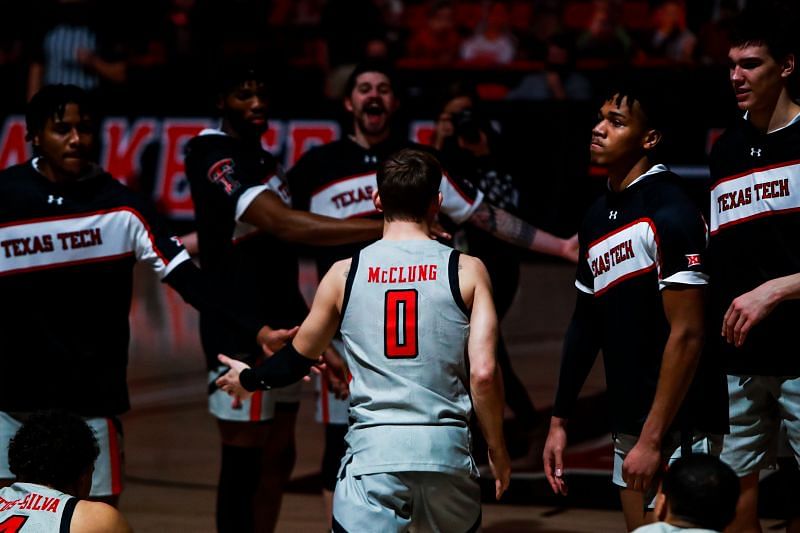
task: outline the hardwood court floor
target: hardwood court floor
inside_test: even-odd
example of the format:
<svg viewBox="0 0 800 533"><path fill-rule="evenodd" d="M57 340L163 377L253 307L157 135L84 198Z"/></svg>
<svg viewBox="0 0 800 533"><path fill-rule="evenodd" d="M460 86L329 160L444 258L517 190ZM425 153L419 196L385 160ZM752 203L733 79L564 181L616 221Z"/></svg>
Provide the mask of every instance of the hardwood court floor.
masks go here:
<svg viewBox="0 0 800 533"><path fill-rule="evenodd" d="M197 316L174 292L164 289L146 273L138 272L135 304L131 315L132 335L129 380L132 397L132 410L123 416L127 470L121 509L138 533L188 532L201 533L214 531L215 486L219 463L219 448L214 421L206 411L206 375L197 337ZM563 334L574 303L573 268L565 264L544 262L524 266L520 291L503 327L515 368L539 408L550 405L554 391ZM322 437L322 427L314 421L314 392L311 384L305 384L297 431L298 456L291 489L285 496L277 531L307 533L326 531L321 500L314 490L314 477L319 471ZM587 508L567 508L558 499L547 505L484 504L483 531L492 533L545 532L587 532L624 531L624 523L620 511L596 508L589 496ZM601 372L595 367L582 393L588 397L605 389ZM530 490L522 483L516 491L542 490L541 483ZM609 485L601 481L604 493Z"/></svg>

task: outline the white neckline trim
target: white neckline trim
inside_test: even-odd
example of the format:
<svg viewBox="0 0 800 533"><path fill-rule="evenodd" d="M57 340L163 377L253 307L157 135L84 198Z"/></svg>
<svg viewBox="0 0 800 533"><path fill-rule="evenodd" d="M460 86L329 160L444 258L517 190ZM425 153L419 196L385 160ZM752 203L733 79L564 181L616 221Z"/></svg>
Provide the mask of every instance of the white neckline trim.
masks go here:
<svg viewBox="0 0 800 533"><path fill-rule="evenodd" d="M662 172L668 171L668 167L665 165L660 163L653 166L643 174L638 177L627 185L626 189L637 183L642 180L647 176ZM610 179L607 183L607 188L611 191L610 183Z"/></svg>
<svg viewBox="0 0 800 533"><path fill-rule="evenodd" d="M800 121L800 113L796 114L788 123L778 128L768 131L767 130L767 135L777 132L786 128ZM746 111L743 118L749 122L749 111Z"/></svg>
<svg viewBox="0 0 800 533"><path fill-rule="evenodd" d="M216 128L205 128L199 132L198 136L213 135L220 135L227 136L229 135L220 129Z"/></svg>

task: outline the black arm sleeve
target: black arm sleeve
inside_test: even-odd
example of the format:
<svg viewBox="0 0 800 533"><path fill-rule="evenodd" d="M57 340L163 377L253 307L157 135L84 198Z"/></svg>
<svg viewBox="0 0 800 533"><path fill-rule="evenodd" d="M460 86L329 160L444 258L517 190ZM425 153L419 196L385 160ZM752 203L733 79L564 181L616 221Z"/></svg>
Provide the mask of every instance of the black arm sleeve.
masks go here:
<svg viewBox="0 0 800 533"><path fill-rule="evenodd" d="M258 367L242 371L239 377L241 385L248 391L286 386L297 382L309 373L315 361L302 355L289 343Z"/></svg>
<svg viewBox="0 0 800 533"><path fill-rule="evenodd" d="M594 296L578 291L575 310L566 334L555 401L552 413L554 417L569 418L573 410L580 391L597 357L600 346L600 335L599 328L593 308L595 304Z"/></svg>
<svg viewBox="0 0 800 533"><path fill-rule="evenodd" d="M226 300L216 291L220 290L206 280L201 271L190 261L185 261L176 267L164 278L165 282L178 292L185 301L199 311L234 328L233 330L240 333L246 341L253 344L254 349L259 353L261 348L257 346L256 338L259 331L263 325L255 317L245 316L241 313L233 313L229 306L222 304Z"/></svg>

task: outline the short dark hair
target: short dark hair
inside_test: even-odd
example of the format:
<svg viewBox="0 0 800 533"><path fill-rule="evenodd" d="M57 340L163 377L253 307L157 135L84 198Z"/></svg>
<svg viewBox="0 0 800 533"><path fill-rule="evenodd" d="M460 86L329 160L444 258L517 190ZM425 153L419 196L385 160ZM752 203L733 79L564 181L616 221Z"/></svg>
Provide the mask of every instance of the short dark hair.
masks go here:
<svg viewBox="0 0 800 533"><path fill-rule="evenodd" d="M384 60L376 59L370 59L356 65L347 80L345 87L345 96L349 97L356 85L357 79L360 75L369 72L377 72L386 76L394 90L395 73L390 63Z"/></svg>
<svg viewBox="0 0 800 533"><path fill-rule="evenodd" d="M266 68L256 60L248 58L244 58L234 61L228 61L218 66L214 75L214 87L217 95L226 96L248 81L255 81L267 85L267 79Z"/></svg>
<svg viewBox="0 0 800 533"><path fill-rule="evenodd" d="M377 173L377 184L385 219L389 221L399 220L422 221L433 201L437 198L442 177L442 168L438 160L429 152L417 149L403 149L388 157L380 166Z"/></svg>
<svg viewBox="0 0 800 533"><path fill-rule="evenodd" d="M742 47L752 45L765 45L775 61L780 61L790 54L797 55L798 47L796 35L797 19L797 8L787 1L767 0L762 0L758 2L749 2L745 8L736 18L730 36L731 47Z"/></svg>
<svg viewBox="0 0 800 533"><path fill-rule="evenodd" d="M618 107L624 102L632 110L635 103L638 103L645 120L646 128L655 129L663 133L666 128L667 116L665 109L667 105L667 98L660 98L660 92L648 84L632 81L624 81L614 86L607 92L605 101L613 101Z"/></svg>
<svg viewBox="0 0 800 533"><path fill-rule="evenodd" d="M63 118L66 106L71 103L77 104L82 114L91 114L93 110L90 105L90 100L86 91L74 85L62 84L44 85L31 99L27 104L25 117L26 123L26 140L31 141L36 134L42 130L48 120L54 117Z"/></svg>
<svg viewBox="0 0 800 533"><path fill-rule="evenodd" d="M44 485L62 490L76 482L93 464L99 453L98 443L91 429L81 418L63 411L44 411L32 414L22 425L10 442L8 454L9 468L19 481Z"/></svg>
<svg viewBox="0 0 800 533"><path fill-rule="evenodd" d="M703 454L692 454L680 458L671 464L662 481L662 490L666 497L671 515L688 522L698 527L721 531L733 520L740 491L738 478L731 468L715 456Z"/></svg>

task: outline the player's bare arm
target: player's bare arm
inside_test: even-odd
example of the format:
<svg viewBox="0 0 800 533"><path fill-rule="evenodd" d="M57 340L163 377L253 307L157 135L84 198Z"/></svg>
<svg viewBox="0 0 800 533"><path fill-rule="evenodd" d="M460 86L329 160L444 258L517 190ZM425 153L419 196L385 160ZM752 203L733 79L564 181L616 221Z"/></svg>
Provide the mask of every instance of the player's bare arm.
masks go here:
<svg viewBox="0 0 800 533"><path fill-rule="evenodd" d="M490 233L500 239L522 248L563 258L576 263L578 259L578 244L577 235L567 239L559 238L524 221L502 209L484 201L475 211L469 220L474 225Z"/></svg>
<svg viewBox="0 0 800 533"><path fill-rule="evenodd" d="M667 288L662 291L662 299L666 317L670 325L670 333L665 346L658 382L653 403L637 443L627 456L623 464L623 478L630 489L644 491L648 489L661 464L661 442L682 403L694 376L703 346L704 286L681 286L677 288Z"/></svg>
<svg viewBox="0 0 800 533"><path fill-rule="evenodd" d="M483 434L488 446L489 464L495 479L496 498L499 499L508 486L510 478L510 462L503 435L503 414L504 404L502 379L495 358L498 325L488 273L481 261L476 258L462 255L459 259L459 278L462 297L467 307L471 309L468 348L470 367L470 391L475 411Z"/></svg>
<svg viewBox="0 0 800 533"><path fill-rule="evenodd" d="M362 219L347 219L341 220L293 209L287 206L272 191L264 191L256 196L242 215L242 220L285 241L314 245L325 245L330 246L372 240L381 237L383 225L381 221Z"/></svg>
<svg viewBox="0 0 800 533"><path fill-rule="evenodd" d="M306 375L312 366L329 345L338 327L346 279L344 273L349 267L350 259L336 262L323 278L318 288L309 314L300 327L293 341L255 370L251 370L248 365L221 354L218 360L232 369L215 382L221 389L241 400L250 396L255 389L271 386L284 386L299 380ZM250 372L242 376L245 371Z"/></svg>
<svg viewBox="0 0 800 533"><path fill-rule="evenodd" d="M70 525L70 531L73 533L130 533L132 530L123 515L116 509L104 503L82 500L77 503Z"/></svg>
<svg viewBox="0 0 800 533"><path fill-rule="evenodd" d="M744 342L750 330L770 314L780 302L795 299L800 299L800 273L769 280L748 292L734 299L724 315L721 334L730 343L740 347Z"/></svg>

